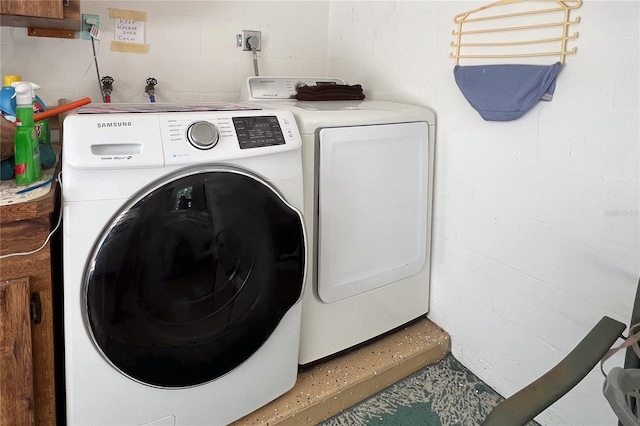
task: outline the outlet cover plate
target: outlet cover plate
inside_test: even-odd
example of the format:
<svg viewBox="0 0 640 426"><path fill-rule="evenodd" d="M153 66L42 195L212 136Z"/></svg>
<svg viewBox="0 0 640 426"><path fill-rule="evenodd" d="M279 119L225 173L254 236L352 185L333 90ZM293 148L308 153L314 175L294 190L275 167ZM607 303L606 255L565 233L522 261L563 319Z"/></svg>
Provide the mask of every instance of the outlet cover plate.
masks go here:
<svg viewBox="0 0 640 426"><path fill-rule="evenodd" d="M238 35L237 38L238 47L242 47L242 51L251 51L251 49L248 45L247 38L254 36L258 38L258 45L255 51L261 51L261 32L252 30L242 30L241 34Z"/></svg>
<svg viewBox="0 0 640 426"><path fill-rule="evenodd" d="M101 23L99 15L82 14L81 19L82 17L81 38L83 39L90 40L91 38L89 33L93 25L95 25L99 30ZM87 24L87 20L95 20L95 24Z"/></svg>

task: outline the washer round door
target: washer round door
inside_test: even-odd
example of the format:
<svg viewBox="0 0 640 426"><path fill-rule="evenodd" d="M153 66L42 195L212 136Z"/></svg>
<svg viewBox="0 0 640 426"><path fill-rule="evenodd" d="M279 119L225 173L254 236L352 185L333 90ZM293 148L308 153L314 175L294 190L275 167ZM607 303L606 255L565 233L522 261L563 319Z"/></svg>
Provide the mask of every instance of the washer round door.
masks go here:
<svg viewBox="0 0 640 426"><path fill-rule="evenodd" d="M288 310L299 300L303 288L305 265L305 237L301 214L284 200L267 182L247 172L230 168L200 168L173 174L142 191L116 214L99 239L88 262L84 286L85 319L95 343L104 356L115 368L132 379L151 386L172 388L193 386L209 382L234 369L256 352L272 333Z"/></svg>

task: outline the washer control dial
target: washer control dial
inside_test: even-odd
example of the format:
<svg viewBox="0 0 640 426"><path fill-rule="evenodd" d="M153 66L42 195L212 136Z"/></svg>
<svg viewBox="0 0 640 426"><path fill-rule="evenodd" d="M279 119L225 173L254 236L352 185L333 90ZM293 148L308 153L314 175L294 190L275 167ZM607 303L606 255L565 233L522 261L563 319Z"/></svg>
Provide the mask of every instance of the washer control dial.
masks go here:
<svg viewBox="0 0 640 426"><path fill-rule="evenodd" d="M219 131L212 123L205 121L196 121L188 126L186 133L187 141L196 148L203 150L211 149L218 143L219 137Z"/></svg>

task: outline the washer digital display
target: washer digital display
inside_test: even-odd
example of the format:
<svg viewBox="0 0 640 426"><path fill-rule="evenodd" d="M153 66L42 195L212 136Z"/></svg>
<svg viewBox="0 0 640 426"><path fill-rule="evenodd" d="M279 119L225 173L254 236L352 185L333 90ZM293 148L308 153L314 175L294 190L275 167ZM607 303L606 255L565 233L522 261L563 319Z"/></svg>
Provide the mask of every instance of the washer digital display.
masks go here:
<svg viewBox="0 0 640 426"><path fill-rule="evenodd" d="M233 121L239 143L240 148L243 149L285 144L285 140L280 125L276 116L254 116L250 117L233 117Z"/></svg>

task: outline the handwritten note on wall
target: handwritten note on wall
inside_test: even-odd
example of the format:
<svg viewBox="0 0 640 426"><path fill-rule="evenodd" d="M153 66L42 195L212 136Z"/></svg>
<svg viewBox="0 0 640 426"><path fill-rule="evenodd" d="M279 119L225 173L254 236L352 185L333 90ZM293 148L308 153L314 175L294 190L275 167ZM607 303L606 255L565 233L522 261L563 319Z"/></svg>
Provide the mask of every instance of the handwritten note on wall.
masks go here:
<svg viewBox="0 0 640 426"><path fill-rule="evenodd" d="M145 25L147 20L147 16L146 12L135 11L119 9L110 9L110 17L114 19L114 39L111 44L111 50L115 51L131 53L149 53L149 45L145 43Z"/></svg>
<svg viewBox="0 0 640 426"><path fill-rule="evenodd" d="M145 26L145 22L119 18L115 20L115 29L114 40L125 43L135 43L144 44L145 40L144 34Z"/></svg>

